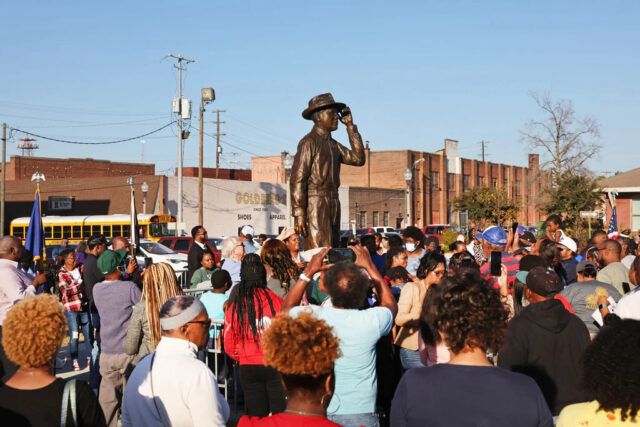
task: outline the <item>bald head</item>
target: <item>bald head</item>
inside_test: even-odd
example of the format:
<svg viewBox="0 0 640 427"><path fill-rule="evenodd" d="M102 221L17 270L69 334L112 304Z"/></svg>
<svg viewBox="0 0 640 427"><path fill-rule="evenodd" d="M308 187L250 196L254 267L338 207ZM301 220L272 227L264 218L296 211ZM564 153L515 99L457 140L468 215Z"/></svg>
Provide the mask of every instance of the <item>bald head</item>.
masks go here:
<svg viewBox="0 0 640 427"><path fill-rule="evenodd" d="M126 238L120 236L112 239L112 247L113 251L116 251L120 249L126 249L129 247L129 243Z"/></svg>
<svg viewBox="0 0 640 427"><path fill-rule="evenodd" d="M22 244L20 240L16 237L12 236L5 236L0 239L0 258L4 259L8 259L14 261L19 261L22 256Z"/></svg>
<svg viewBox="0 0 640 427"><path fill-rule="evenodd" d="M599 260L601 264L608 265L614 262L619 262L620 260L622 248L619 242L615 240L611 239L607 239L602 242L598 245L599 255Z"/></svg>

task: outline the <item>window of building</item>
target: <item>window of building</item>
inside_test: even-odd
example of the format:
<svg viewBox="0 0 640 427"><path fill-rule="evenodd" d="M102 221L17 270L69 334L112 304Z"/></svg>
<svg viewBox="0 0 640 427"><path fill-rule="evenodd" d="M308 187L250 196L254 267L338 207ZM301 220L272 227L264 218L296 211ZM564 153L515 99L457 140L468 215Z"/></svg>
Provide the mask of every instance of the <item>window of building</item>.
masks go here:
<svg viewBox="0 0 640 427"><path fill-rule="evenodd" d="M363 228L366 227L366 211L360 211L359 216L359 228Z"/></svg>
<svg viewBox="0 0 640 427"><path fill-rule="evenodd" d="M373 214L373 226L375 227L379 225L379 213L378 211L374 211Z"/></svg>
<svg viewBox="0 0 640 427"><path fill-rule="evenodd" d="M521 194L521 182L518 180L516 180L515 183L515 196L519 197Z"/></svg>
<svg viewBox="0 0 640 427"><path fill-rule="evenodd" d="M431 171L430 174L430 188L431 190L435 190L439 189L440 185L439 184L439 172L435 171Z"/></svg>
<svg viewBox="0 0 640 427"><path fill-rule="evenodd" d="M509 179L505 178L503 180L503 185L506 189L508 186L508 180Z"/></svg>
<svg viewBox="0 0 640 427"><path fill-rule="evenodd" d="M469 191L470 183L470 175L463 175L463 183L462 181L463 188L463 192Z"/></svg>
<svg viewBox="0 0 640 427"><path fill-rule="evenodd" d="M455 191L455 174L451 173L448 173L447 176L447 188L449 192Z"/></svg>
<svg viewBox="0 0 640 427"><path fill-rule="evenodd" d="M389 226L389 213L388 211L384 211L383 214L383 226Z"/></svg>
<svg viewBox="0 0 640 427"><path fill-rule="evenodd" d="M491 186L495 188L496 186L497 188L497 178L491 178Z"/></svg>

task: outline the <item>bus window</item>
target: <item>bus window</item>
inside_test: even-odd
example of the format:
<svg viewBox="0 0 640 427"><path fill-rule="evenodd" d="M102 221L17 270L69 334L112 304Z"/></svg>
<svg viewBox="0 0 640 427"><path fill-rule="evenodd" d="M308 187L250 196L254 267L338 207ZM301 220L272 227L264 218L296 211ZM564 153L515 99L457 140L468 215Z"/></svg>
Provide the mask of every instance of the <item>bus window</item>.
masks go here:
<svg viewBox="0 0 640 427"><path fill-rule="evenodd" d="M25 227L19 226L17 226L13 228L13 236L21 238L24 238L25 236Z"/></svg>
<svg viewBox="0 0 640 427"><path fill-rule="evenodd" d="M122 236L125 237L130 238L132 237L130 233L130 225L128 224L126 224L122 226Z"/></svg>
<svg viewBox="0 0 640 427"><path fill-rule="evenodd" d="M53 237L54 239L58 239L62 238L62 227L60 226L53 226Z"/></svg>
<svg viewBox="0 0 640 427"><path fill-rule="evenodd" d="M72 226L72 238L75 239L82 239L81 230L81 226L77 226L76 225Z"/></svg>
<svg viewBox="0 0 640 427"><path fill-rule="evenodd" d="M92 225L91 228L91 235L98 235L102 234L101 227L100 225Z"/></svg>
<svg viewBox="0 0 640 427"><path fill-rule="evenodd" d="M120 224L113 224L112 227L112 233L114 237L117 236L122 236L122 225Z"/></svg>
<svg viewBox="0 0 640 427"><path fill-rule="evenodd" d="M148 236L148 225L141 225L143 226L139 226L139 237L143 238L147 238Z"/></svg>
<svg viewBox="0 0 640 427"><path fill-rule="evenodd" d="M45 237L46 239L50 239L53 238L53 234L52 227L50 226L46 226L45 228L44 226L44 231Z"/></svg>
<svg viewBox="0 0 640 427"><path fill-rule="evenodd" d="M70 238L71 236L71 226L65 226L67 225L63 226L63 237L66 238Z"/></svg>
<svg viewBox="0 0 640 427"><path fill-rule="evenodd" d="M172 236L173 234L169 232L168 225L167 223L153 223L148 225L150 229L149 231L151 236L154 237Z"/></svg>
<svg viewBox="0 0 640 427"><path fill-rule="evenodd" d="M91 236L91 226L87 225L83 225L82 228L82 237L85 241L86 240Z"/></svg>
<svg viewBox="0 0 640 427"><path fill-rule="evenodd" d="M111 231L111 225L103 225L102 228L102 234L106 237L110 237L112 236Z"/></svg>

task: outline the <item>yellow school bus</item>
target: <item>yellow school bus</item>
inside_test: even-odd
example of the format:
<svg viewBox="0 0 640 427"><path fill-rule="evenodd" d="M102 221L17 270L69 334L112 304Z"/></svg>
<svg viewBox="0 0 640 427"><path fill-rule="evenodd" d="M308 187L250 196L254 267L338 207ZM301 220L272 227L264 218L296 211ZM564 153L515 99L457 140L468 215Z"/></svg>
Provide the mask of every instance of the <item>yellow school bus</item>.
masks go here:
<svg viewBox="0 0 640 427"><path fill-rule="evenodd" d="M71 244L87 240L91 235L102 234L107 238L119 236L131 238L130 221L131 216L127 214L115 214L111 215L77 216L48 216L42 217L46 245L52 245L59 244L62 238L67 238ZM176 218L168 214L137 214L139 237L157 241L162 237L175 236L176 230ZM30 217L15 218L10 224L10 234L23 239L26 238Z"/></svg>

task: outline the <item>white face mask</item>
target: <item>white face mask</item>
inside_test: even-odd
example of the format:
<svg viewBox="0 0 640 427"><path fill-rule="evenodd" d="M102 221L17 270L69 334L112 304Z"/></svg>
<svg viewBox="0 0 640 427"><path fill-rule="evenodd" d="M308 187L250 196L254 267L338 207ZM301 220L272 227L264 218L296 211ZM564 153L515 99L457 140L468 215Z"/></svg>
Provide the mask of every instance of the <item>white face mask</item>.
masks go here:
<svg viewBox="0 0 640 427"><path fill-rule="evenodd" d="M405 243L405 247L407 251L411 252L415 251L416 247L417 246L413 243Z"/></svg>

